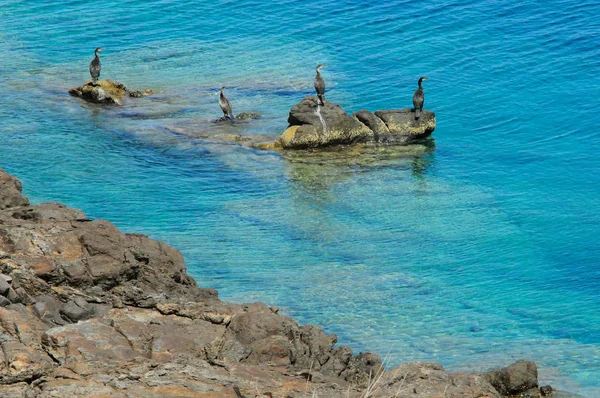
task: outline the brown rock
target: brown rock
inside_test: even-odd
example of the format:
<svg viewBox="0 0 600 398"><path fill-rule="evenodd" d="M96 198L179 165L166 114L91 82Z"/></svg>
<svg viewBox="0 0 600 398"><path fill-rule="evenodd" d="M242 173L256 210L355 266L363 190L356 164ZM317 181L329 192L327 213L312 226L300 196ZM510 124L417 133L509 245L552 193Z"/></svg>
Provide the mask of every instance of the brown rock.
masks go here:
<svg viewBox="0 0 600 398"><path fill-rule="evenodd" d="M131 348L130 344L124 336L111 327L106 325L98 320L90 320L48 330L42 337L42 342L47 352L61 365L76 361L84 361L109 366L116 363L133 360L138 354Z"/></svg>
<svg viewBox="0 0 600 398"><path fill-rule="evenodd" d="M433 132L436 126L435 113L424 110L421 113L421 117L417 120L414 119L414 112L409 108L405 108L398 110L392 110L376 111L374 115L383 121L389 130L389 134L382 133L378 135L378 139L382 142L403 144L407 144L427 137Z"/></svg>
<svg viewBox="0 0 600 398"><path fill-rule="evenodd" d="M22 193L22 186L20 181L12 176L0 170L0 210L21 206L25 206L29 205L29 201Z"/></svg>
<svg viewBox="0 0 600 398"><path fill-rule="evenodd" d="M289 126L276 143L286 149L300 149L322 147L334 145L345 145L364 142L376 142L390 144L408 144L427 137L432 133L436 126L435 115L428 111L422 111L421 116L418 120L414 120L414 112L409 108L399 110L370 112L366 110L361 110L352 116L348 114L338 105L327 101L324 106L317 107L317 103L314 97L308 97L291 108L288 119ZM261 148L271 148L268 144ZM274 143L271 147L277 147Z"/></svg>
<svg viewBox="0 0 600 398"><path fill-rule="evenodd" d="M95 86L90 81L81 86L69 89L68 92L73 96L79 97L89 102L98 103L122 105L127 97L131 97L138 98L153 94L152 90L136 91L129 91L123 84L109 80L99 80Z"/></svg>
<svg viewBox="0 0 600 398"><path fill-rule="evenodd" d="M521 360L504 368L486 373L482 376L491 383L500 394L505 395L516 395L521 393L538 387L538 378L537 367L535 363L531 361L525 361Z"/></svg>
<svg viewBox="0 0 600 398"><path fill-rule="evenodd" d="M290 127L282 136L280 140L283 148L298 149L319 147L340 144L348 144L372 140L373 132L357 119L347 113L337 104L327 101L324 106L318 107L315 97L308 97L290 109L288 120Z"/></svg>

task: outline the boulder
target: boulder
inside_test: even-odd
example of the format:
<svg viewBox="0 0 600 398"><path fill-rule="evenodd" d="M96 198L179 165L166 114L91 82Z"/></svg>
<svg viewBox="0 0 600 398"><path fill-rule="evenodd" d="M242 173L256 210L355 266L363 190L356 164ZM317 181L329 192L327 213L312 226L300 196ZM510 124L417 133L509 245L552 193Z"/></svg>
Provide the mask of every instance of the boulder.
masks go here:
<svg viewBox="0 0 600 398"><path fill-rule="evenodd" d="M291 108L288 119L289 126L280 139L283 149L295 149L312 148L340 144L349 144L372 140L373 132L358 120L344 111L339 105L327 101L324 106L319 106L315 97L307 97Z"/></svg>
<svg viewBox="0 0 600 398"><path fill-rule="evenodd" d="M152 94L152 90L138 91L132 91L127 89L123 84L109 80L99 80L96 85L93 85L91 81L86 83L79 87L71 88L68 92L73 96L79 97L91 103L100 103L121 105L127 97L132 97L137 98Z"/></svg>
<svg viewBox="0 0 600 398"><path fill-rule="evenodd" d="M507 367L489 372L483 375L495 388L499 393L506 396L511 395L517 395L538 387L538 374L535 362L521 360L512 364Z"/></svg>
<svg viewBox="0 0 600 398"><path fill-rule="evenodd" d="M12 176L3 172L0 172L0 210L21 206L27 206L29 203L28 199L22 194L22 186L20 181Z"/></svg>
<svg viewBox="0 0 600 398"><path fill-rule="evenodd" d="M4 295L3 296L7 295L10 288L10 286L9 284L4 278L0 277L0 295Z"/></svg>
<svg viewBox="0 0 600 398"><path fill-rule="evenodd" d="M92 316L93 312L93 308L89 305L85 299L78 297L73 300L69 301L60 308L60 314L64 316L72 322L76 322L82 320L87 319Z"/></svg>
<svg viewBox="0 0 600 398"><path fill-rule="evenodd" d="M419 119L415 120L413 111L409 108L397 110L378 111L374 113L366 110L362 110L350 115L337 104L327 101L324 106L319 106L315 97L309 96L291 108L288 119L289 125L278 141L271 143L255 145L263 149L301 149L369 142L376 143L405 145L426 138L432 133L436 125L435 114L429 111L423 110Z"/></svg>
<svg viewBox="0 0 600 398"><path fill-rule="evenodd" d="M377 143L388 144L397 144L406 145L430 136L436 126L435 114L427 110L423 110L419 119L415 121L413 109L409 108L395 110L385 110L372 113L366 110L362 110L354 113L354 116L368 127L374 132L374 139Z"/></svg>
<svg viewBox="0 0 600 398"><path fill-rule="evenodd" d="M60 308L60 303L53 297L49 295L42 295L34 297L35 303L32 307L33 313L39 317L45 324L50 326L63 325L67 323L61 316L59 312Z"/></svg>

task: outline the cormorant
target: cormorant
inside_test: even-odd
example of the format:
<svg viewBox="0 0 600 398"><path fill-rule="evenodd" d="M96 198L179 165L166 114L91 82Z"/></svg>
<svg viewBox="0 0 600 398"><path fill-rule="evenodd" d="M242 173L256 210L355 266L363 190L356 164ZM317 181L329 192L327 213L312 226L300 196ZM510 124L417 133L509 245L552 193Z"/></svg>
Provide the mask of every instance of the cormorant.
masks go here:
<svg viewBox="0 0 600 398"><path fill-rule="evenodd" d="M232 107L230 101L224 96L224 92L225 86L223 86L220 90L219 100L219 104L223 112L225 117L232 121L233 121Z"/></svg>
<svg viewBox="0 0 600 398"><path fill-rule="evenodd" d="M418 88L414 93L413 98L413 102L415 114L415 120L419 120L420 114L424 104L424 91L422 87L422 82L429 79L425 77L421 77L418 81Z"/></svg>
<svg viewBox="0 0 600 398"><path fill-rule="evenodd" d="M316 69L316 75L314 79L314 86L317 93L318 100L320 105L322 106L324 105L325 83L325 82L320 73L320 69L324 68L327 66L325 65L319 64Z"/></svg>
<svg viewBox="0 0 600 398"><path fill-rule="evenodd" d="M92 83L94 86L97 85L97 81L100 75L101 68L101 64L100 60L99 55L98 53L104 49L102 48L96 48L95 53L94 51L95 57L91 62L89 66L90 76L91 74L92 79Z"/></svg>

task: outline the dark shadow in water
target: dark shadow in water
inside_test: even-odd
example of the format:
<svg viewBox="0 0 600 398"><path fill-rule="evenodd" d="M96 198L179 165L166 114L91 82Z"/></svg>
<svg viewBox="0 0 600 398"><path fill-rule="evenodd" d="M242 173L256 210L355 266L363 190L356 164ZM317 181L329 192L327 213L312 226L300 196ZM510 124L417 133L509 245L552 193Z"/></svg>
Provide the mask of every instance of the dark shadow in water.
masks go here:
<svg viewBox="0 0 600 398"><path fill-rule="evenodd" d="M385 168L398 168L410 170L414 178L420 181L425 181L427 173L435 161L434 153L435 145L433 137L421 143L405 146L357 145L345 147L339 147L314 150L286 151L282 153L282 158L286 160L288 165L288 178L294 187L309 193L326 193L334 185L346 181L359 173L372 172Z"/></svg>

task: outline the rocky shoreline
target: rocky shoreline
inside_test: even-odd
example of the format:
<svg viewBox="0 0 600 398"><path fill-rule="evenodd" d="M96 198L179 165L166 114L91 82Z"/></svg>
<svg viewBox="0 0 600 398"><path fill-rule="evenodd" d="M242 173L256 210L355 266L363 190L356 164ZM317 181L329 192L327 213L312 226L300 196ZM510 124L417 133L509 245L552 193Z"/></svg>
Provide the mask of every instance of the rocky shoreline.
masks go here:
<svg viewBox="0 0 600 398"><path fill-rule="evenodd" d="M32 204L22 195L20 181L0 169L0 397L380 397L442 398L447 397L537 397L553 393L546 388L539 389L535 362L520 361L505 368L484 374L450 373L437 363L407 363L390 370L384 369L381 358L373 353L354 354L348 346L336 346L338 338L313 325L302 325L262 303L236 304L220 301L216 290L199 287L187 273L182 254L172 247L139 234L122 234L111 222L88 219L82 212L57 203Z"/></svg>

